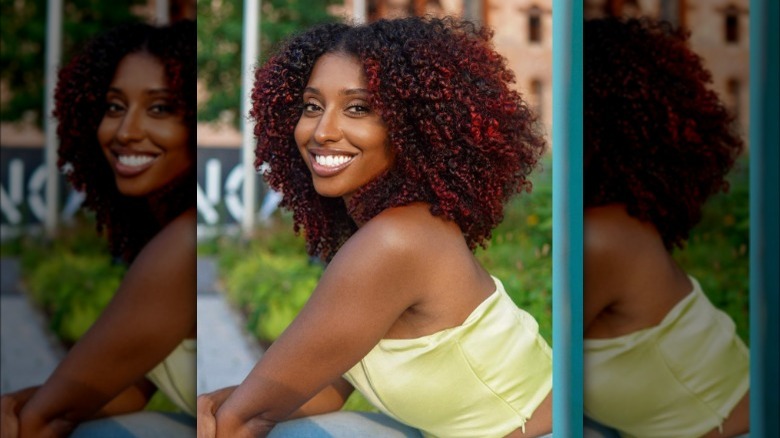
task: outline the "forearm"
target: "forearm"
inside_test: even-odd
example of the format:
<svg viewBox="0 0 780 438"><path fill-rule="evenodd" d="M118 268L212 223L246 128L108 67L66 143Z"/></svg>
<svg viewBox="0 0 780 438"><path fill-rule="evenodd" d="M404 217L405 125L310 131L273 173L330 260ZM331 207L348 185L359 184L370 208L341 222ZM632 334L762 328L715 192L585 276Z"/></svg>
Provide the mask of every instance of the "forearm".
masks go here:
<svg viewBox="0 0 780 438"><path fill-rule="evenodd" d="M84 400L89 399L93 401L99 399L99 394L91 394L87 391L78 392L72 388L66 391L54 391L46 386L31 388L17 394L17 413L19 420L20 437L33 436L66 436L82 421L142 410L155 390L155 386L145 379L141 379L135 384L130 386L102 406L94 406L90 408Z"/></svg>

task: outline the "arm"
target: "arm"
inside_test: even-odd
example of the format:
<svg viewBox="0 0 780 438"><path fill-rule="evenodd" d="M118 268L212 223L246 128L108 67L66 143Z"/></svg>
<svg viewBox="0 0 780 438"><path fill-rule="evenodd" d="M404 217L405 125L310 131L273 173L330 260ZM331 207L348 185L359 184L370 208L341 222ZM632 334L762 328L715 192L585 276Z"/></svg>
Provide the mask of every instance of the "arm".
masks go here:
<svg viewBox="0 0 780 438"><path fill-rule="evenodd" d="M136 411L142 409L156 390L155 386L144 378L126 389L105 405L93 418L103 417ZM4 394L0 399L2 420L0 424L2 428L2 437L16 437L18 433L20 412L41 386L33 386L12 393Z"/></svg>
<svg viewBox="0 0 780 438"><path fill-rule="evenodd" d="M216 412L216 429L218 437L265 436L277 422L287 419L301 406L330 383L335 381L373 348L404 311L419 300L421 272L425 267L413 233L404 230L404 226L383 213L361 228L341 249L328 267L309 301L292 324L269 349L242 384L233 392Z"/></svg>
<svg viewBox="0 0 780 438"><path fill-rule="evenodd" d="M79 422L94 416L105 406L99 415L110 414L116 408L140 407L139 399L149 395L148 387L131 389L142 382L145 374L166 357L182 339L193 333L196 321L195 279L196 273L196 243L192 231L196 225L194 208L182 214L157 234L144 248L130 267L115 295L96 322L71 350L43 386L39 388L22 409L19 416L21 436L58 436L68 433ZM121 401L106 405L122 393Z"/></svg>
<svg viewBox="0 0 780 438"><path fill-rule="evenodd" d="M351 384L340 377L337 381L327 386L287 418L287 420L323 414L340 410L354 389ZM215 414L220 407L238 386L231 386L207 394L203 394L198 397L197 415L198 419L198 436L207 437L212 437L216 435L216 423Z"/></svg>

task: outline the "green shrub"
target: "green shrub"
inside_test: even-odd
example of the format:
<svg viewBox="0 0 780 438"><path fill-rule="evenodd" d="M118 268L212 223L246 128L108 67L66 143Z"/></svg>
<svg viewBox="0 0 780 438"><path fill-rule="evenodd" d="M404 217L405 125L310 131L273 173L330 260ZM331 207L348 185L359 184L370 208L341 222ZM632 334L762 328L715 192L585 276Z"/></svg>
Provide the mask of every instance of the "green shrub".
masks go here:
<svg viewBox="0 0 780 438"><path fill-rule="evenodd" d="M25 275L29 291L36 304L42 308L49 318L49 326L65 344L73 344L94 322L108 303L119 286L125 270L124 266L112 264L108 256L96 254L81 254L64 251L54 251L53 257L42 259Z"/></svg>
<svg viewBox="0 0 780 438"><path fill-rule="evenodd" d="M274 254L264 249L253 248L244 258L234 263L233 268L224 276L228 295L246 313L248 327L264 344L275 340L292 321L308 299L315 287L322 271L321 266L310 263L305 254L291 255Z"/></svg>

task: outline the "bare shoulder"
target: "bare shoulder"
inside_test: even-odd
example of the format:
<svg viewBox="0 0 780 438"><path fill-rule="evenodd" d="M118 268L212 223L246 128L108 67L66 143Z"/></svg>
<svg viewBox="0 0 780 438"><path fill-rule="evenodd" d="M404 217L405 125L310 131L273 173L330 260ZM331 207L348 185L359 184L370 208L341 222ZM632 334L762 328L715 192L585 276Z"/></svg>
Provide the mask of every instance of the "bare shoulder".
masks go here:
<svg viewBox="0 0 780 438"><path fill-rule="evenodd" d="M460 228L456 223L431 214L429 205L420 203L385 210L363 226L340 250L332 262L350 266L350 272L357 272L356 266L367 266L365 272L373 279L383 278L382 282L393 294L406 294L408 303L414 305L415 314L427 318L423 322L418 318L416 330L425 325L430 332L460 324L474 308L496 289L494 281L479 263L468 246ZM410 333L396 331L391 335L405 337ZM416 335L428 334L415 332Z"/></svg>
<svg viewBox="0 0 780 438"><path fill-rule="evenodd" d="M123 285L127 286L136 285L132 290L150 290L149 281L153 280L154 285L180 291L189 297L195 289L195 281L197 266L196 213L194 208L182 213L163 228L147 243L132 263L123 281Z"/></svg>
<svg viewBox="0 0 780 438"><path fill-rule="evenodd" d="M647 274L642 272L646 267L646 259L657 252L658 238L653 238L654 226L646 224L630 216L622 205L614 204L585 209L583 243L586 307L591 307L591 318L601 311L623 301L627 291L635 289L633 286Z"/></svg>
<svg viewBox="0 0 780 438"><path fill-rule="evenodd" d="M589 332L594 337L615 336L657 324L673 305L690 291L690 285L684 273L676 264L664 245L660 234L653 224L643 222L629 215L624 206L616 204L586 209L584 216L584 281L586 331L590 322L594 322ZM608 320L609 324L600 326L597 317L603 310L610 310L601 317L601 323Z"/></svg>
<svg viewBox="0 0 780 438"><path fill-rule="evenodd" d="M197 216L194 208L185 211L175 218L157 233L142 250L137 259L142 260L150 257L159 260L160 255L167 254L178 254L183 261L186 260L188 255L194 256L197 247L196 236Z"/></svg>
<svg viewBox="0 0 780 438"><path fill-rule="evenodd" d="M625 263L627 266L640 255L646 254L649 249L656 251L661 242L659 233L652 224L643 222L629 215L624 206L617 204L587 208L584 214L584 254L587 262L589 258L600 262Z"/></svg>
<svg viewBox="0 0 780 438"><path fill-rule="evenodd" d="M641 223L627 213L624 206L616 204L596 207L586 209L584 213L584 226L585 250L597 253L618 253L625 250L628 245L624 238L635 236L636 231L641 230Z"/></svg>
<svg viewBox="0 0 780 438"><path fill-rule="evenodd" d="M457 225L443 218L434 216L430 211L428 204L417 203L410 205L386 209L363 226L355 235L356 239L370 241L372 245L380 245L389 251L408 256L410 253L423 254L433 252L441 252L442 245L452 245L465 244L461 231Z"/></svg>
<svg viewBox="0 0 780 438"><path fill-rule="evenodd" d="M193 208L184 211L169 223L154 237L150 243L160 241L166 244L171 243L176 243L181 250L183 246L189 249L196 244L196 231L197 221L196 210Z"/></svg>

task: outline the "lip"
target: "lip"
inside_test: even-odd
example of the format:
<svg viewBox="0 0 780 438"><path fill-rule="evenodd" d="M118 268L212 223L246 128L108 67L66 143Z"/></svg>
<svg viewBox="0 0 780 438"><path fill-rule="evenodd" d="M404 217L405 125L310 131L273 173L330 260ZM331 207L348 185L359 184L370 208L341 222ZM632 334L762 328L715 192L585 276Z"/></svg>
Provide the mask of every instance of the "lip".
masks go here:
<svg viewBox="0 0 780 438"><path fill-rule="evenodd" d="M125 150L112 150L111 152L113 159L113 166L117 175L124 177L134 177L148 170L155 162L159 155L154 153ZM142 164L136 165L130 165L121 162L119 158L121 156L148 157L152 159Z"/></svg>
<svg viewBox="0 0 780 438"><path fill-rule="evenodd" d="M328 150L327 151L310 149L308 151L310 164L312 173L313 173L317 176L325 178L334 176L342 172L354 162L355 154L340 151ZM316 161L315 156L347 156L351 157L349 161L337 166L323 166Z"/></svg>

